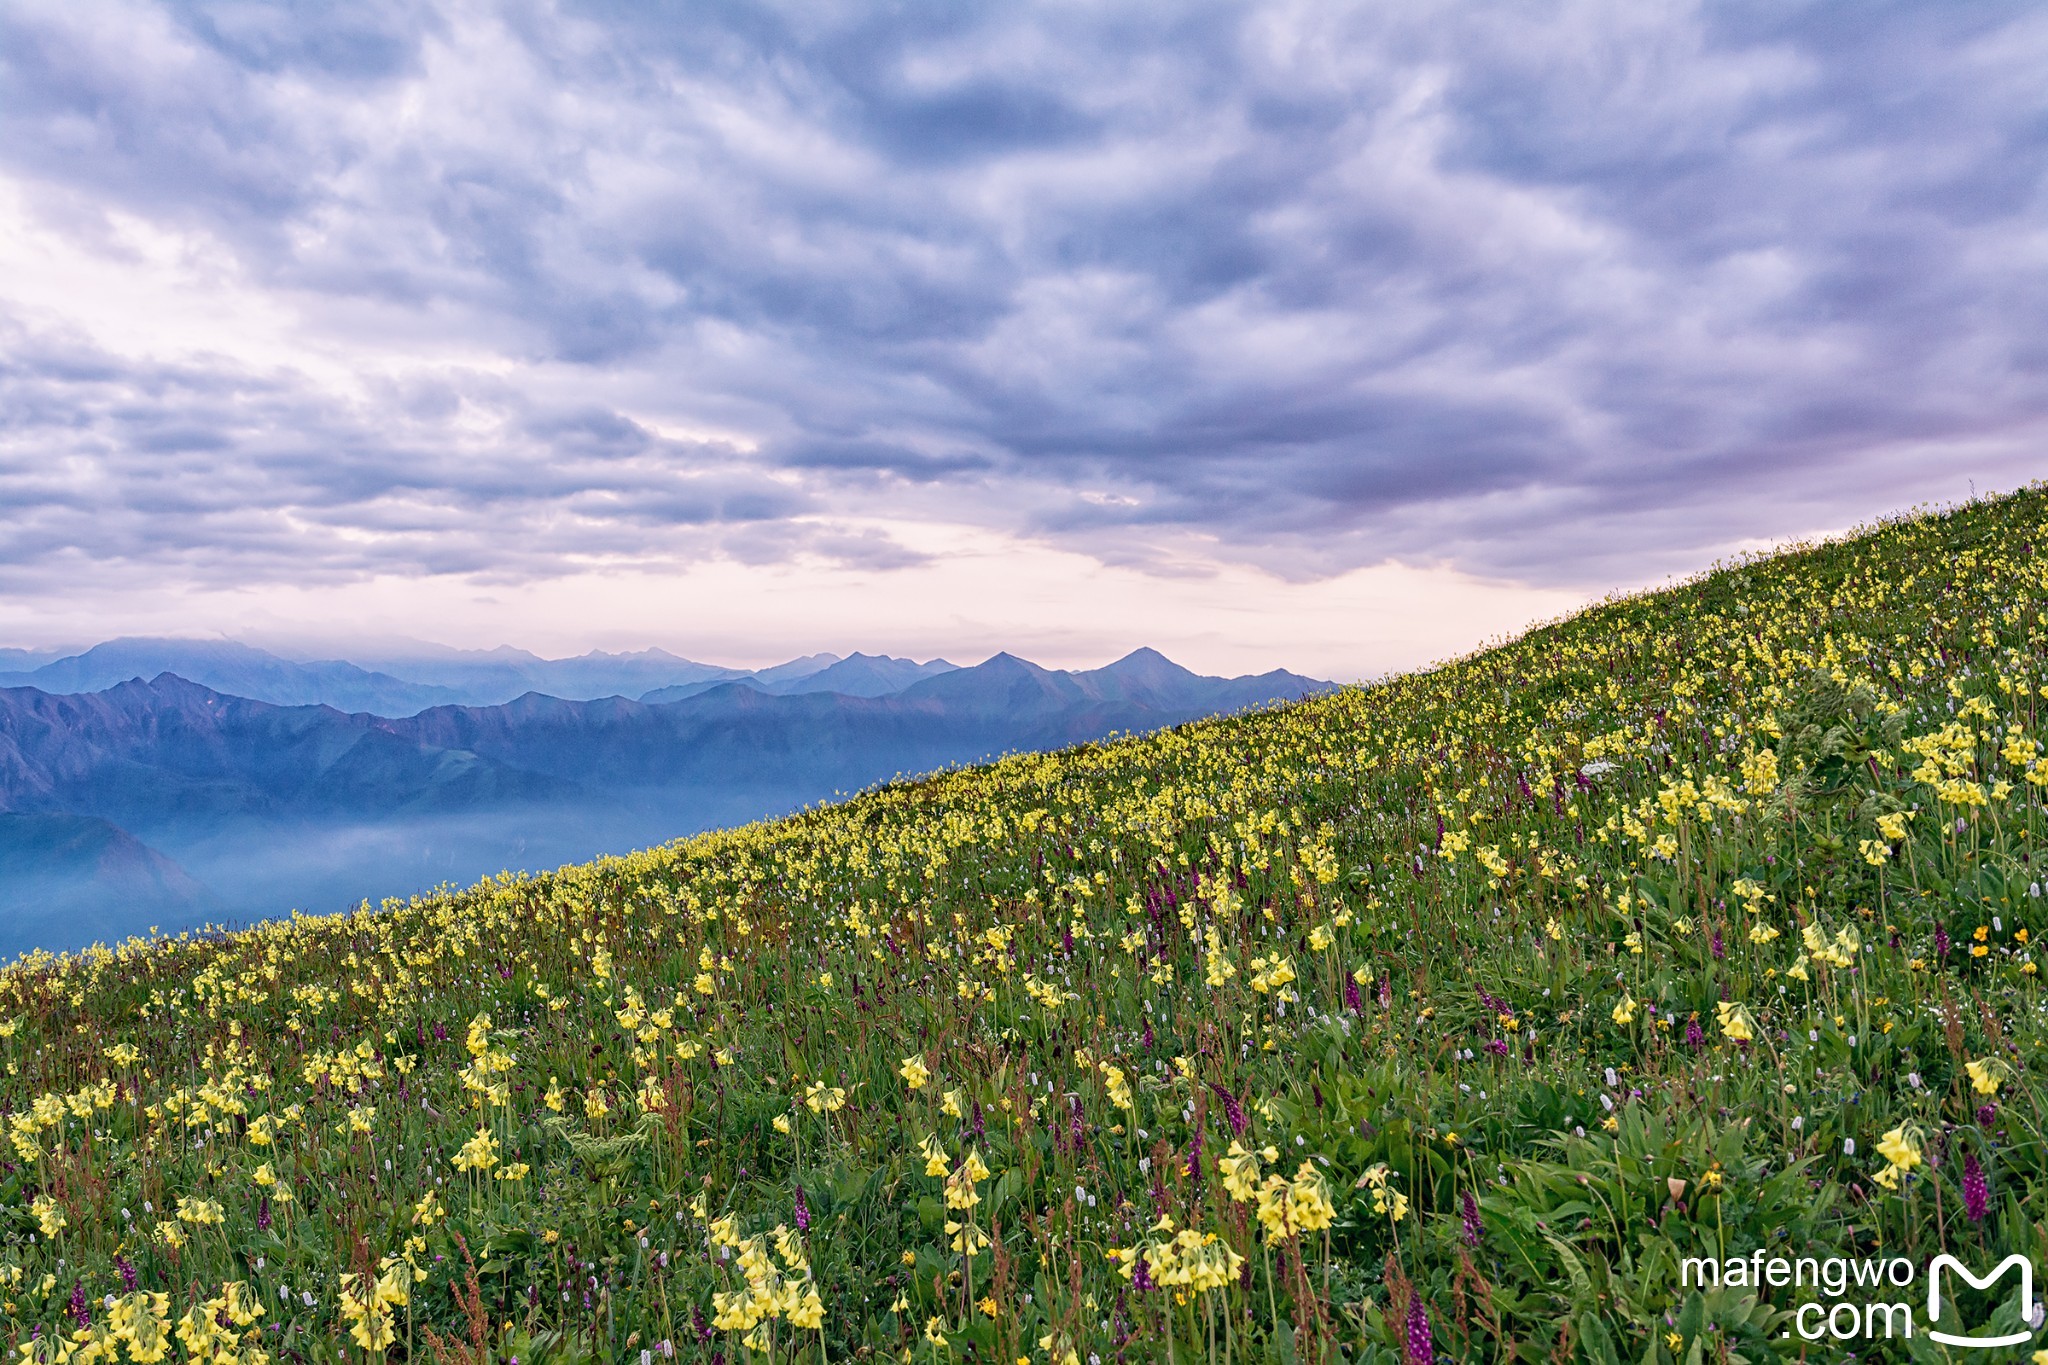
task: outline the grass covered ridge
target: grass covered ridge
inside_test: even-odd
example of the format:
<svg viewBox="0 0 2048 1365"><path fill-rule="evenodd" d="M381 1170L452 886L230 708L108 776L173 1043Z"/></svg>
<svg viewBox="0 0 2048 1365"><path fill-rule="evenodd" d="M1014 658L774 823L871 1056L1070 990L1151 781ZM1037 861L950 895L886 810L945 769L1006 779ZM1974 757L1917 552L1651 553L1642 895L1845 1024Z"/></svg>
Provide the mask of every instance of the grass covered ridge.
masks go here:
<svg viewBox="0 0 2048 1365"><path fill-rule="evenodd" d="M2048 495L2034 489L1613 602L1438 669L1299 705L892 786L794 818L372 912L24 960L0 973L0 1339L43 1360L555 1359L1116 1361L1761 1360L1844 1349L1781 1336L1806 1290L1680 1291L1681 1258L1730 1254L2048 1256L2040 1105L2043 759L2035 709L2048 690Z"/></svg>

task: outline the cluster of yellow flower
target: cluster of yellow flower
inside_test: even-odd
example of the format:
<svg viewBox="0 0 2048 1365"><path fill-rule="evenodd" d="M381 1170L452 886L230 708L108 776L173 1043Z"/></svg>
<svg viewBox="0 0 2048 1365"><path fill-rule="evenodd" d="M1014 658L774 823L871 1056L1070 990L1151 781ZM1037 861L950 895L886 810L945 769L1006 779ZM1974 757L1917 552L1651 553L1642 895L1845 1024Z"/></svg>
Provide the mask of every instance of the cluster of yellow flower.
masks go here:
<svg viewBox="0 0 2048 1365"><path fill-rule="evenodd" d="M780 1318L801 1331L822 1328L825 1311L801 1243L785 1225L778 1224L767 1233L743 1237L729 1214L709 1224L710 1245L735 1253L745 1287L713 1294L714 1328L741 1333L743 1343L750 1351L770 1350L772 1322ZM775 1256L768 1250L772 1240Z"/></svg>
<svg viewBox="0 0 2048 1365"><path fill-rule="evenodd" d="M1874 1178L1881 1185L1888 1189L1898 1190L1901 1178L1922 1164L1923 1137L1918 1125L1906 1124L1888 1130L1876 1144L1876 1149L1887 1163Z"/></svg>
<svg viewBox="0 0 2048 1365"><path fill-rule="evenodd" d="M103 1317L78 1327L67 1336L40 1337L21 1346L23 1365L113 1365L122 1360L151 1365L169 1358L174 1341L183 1348L183 1359L205 1365L267 1365L272 1356L258 1344L255 1325L266 1310L245 1281L225 1282L217 1296L194 1300L184 1315L173 1322L168 1294L136 1290L113 1298Z"/></svg>
<svg viewBox="0 0 2048 1365"><path fill-rule="evenodd" d="M365 1350L382 1352L397 1339L395 1310L409 1306L412 1284L425 1278L424 1273L405 1258L386 1256L380 1262L375 1275L344 1271L340 1279L339 1312L348 1325L351 1338Z"/></svg>
<svg viewBox="0 0 2048 1365"><path fill-rule="evenodd" d="M1376 1163L1360 1176L1359 1184L1370 1191L1374 1212L1389 1218L1391 1222L1398 1224L1407 1214L1410 1202L1405 1194L1389 1185L1390 1169L1383 1163Z"/></svg>
<svg viewBox="0 0 2048 1365"><path fill-rule="evenodd" d="M1176 1231L1172 1216L1162 1216L1152 1227L1146 1239L1136 1245L1113 1250L1108 1254L1119 1263L1125 1279L1137 1280L1141 1265L1144 1272L1143 1285L1186 1289L1200 1295L1236 1284L1245 1259L1228 1243L1213 1233L1202 1233L1190 1228Z"/></svg>
<svg viewBox="0 0 2048 1365"><path fill-rule="evenodd" d="M1301 1232L1319 1232L1331 1226L1335 1216L1326 1181L1311 1161L1302 1161L1292 1181L1276 1172L1261 1179L1261 1161L1276 1162L1280 1153L1270 1145L1255 1152L1234 1139L1225 1155L1217 1161L1226 1191L1235 1202L1257 1204L1257 1217L1270 1239L1285 1239ZM1405 1213L1406 1198L1400 1197L1402 1209Z"/></svg>

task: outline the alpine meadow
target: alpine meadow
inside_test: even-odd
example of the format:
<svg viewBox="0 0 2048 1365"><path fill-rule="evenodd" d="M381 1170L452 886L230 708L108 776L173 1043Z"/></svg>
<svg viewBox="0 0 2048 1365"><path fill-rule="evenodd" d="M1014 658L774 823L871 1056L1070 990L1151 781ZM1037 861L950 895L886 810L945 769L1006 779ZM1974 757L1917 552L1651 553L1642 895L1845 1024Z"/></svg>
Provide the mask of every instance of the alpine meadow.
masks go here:
<svg viewBox="0 0 2048 1365"><path fill-rule="evenodd" d="M1818 1342L1792 1329L1820 1288L1763 1285L1733 1269L1752 1257L2048 1262L2042 1103L2045 757L2036 710L2048 696L2048 489L2038 487L1741 562L1663 591L1617 599L1443 666L1294 704L889 784L844 802L631 855L360 911L23 958L0 973L0 1287L9 1357L29 1361L388 1361L1017 1362L1668 1362L1946 1358L1924 1338ZM1962 1295L1966 1320L2025 1329L1998 1288Z"/></svg>

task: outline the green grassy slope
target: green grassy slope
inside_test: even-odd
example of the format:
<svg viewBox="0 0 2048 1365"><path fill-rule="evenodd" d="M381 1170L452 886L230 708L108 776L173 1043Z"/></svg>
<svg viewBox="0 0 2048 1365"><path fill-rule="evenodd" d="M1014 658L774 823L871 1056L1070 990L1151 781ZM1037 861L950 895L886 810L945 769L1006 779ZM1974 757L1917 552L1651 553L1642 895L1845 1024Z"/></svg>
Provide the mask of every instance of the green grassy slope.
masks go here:
<svg viewBox="0 0 2048 1365"><path fill-rule="evenodd" d="M2046 1257L2039 1076L2042 784L2035 706L2047 692L2048 495L2033 490L1616 601L1443 668L1292 707L901 784L795 818L373 913L21 962L0 975L0 1095L9 1149L0 1176L0 1282L12 1346L164 1358L713 1359L1234 1360L1755 1360L1928 1349L1800 1339L1795 1311L1815 1289L1681 1286L1683 1258L1733 1255Z"/></svg>

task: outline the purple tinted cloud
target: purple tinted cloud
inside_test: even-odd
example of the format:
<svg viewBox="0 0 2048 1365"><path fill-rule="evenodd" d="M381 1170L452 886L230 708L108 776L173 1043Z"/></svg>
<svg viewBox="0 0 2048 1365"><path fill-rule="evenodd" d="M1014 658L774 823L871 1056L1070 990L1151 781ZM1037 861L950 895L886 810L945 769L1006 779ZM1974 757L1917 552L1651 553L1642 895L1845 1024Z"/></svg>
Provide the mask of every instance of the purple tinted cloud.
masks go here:
<svg viewBox="0 0 2048 1365"><path fill-rule="evenodd" d="M135 4L119 18L30 4L0 12L0 169L38 222L90 245L124 215L223 245L247 288L288 301L310 335L423 359L347 394L299 367L201 355L148 362L41 321L0 331L0 565L171 559L210 575L461 571L530 578L597 556L826 555L881 568L918 556L837 514L922 516L1053 537L1119 560L1194 530L1236 555L1300 576L1401 556L1552 582L1641 577L1738 538L1840 523L1931 492L2025 477L2047 409L2048 209L2048 18L2036 6L1928 5L1158 6L347 6Z"/></svg>

